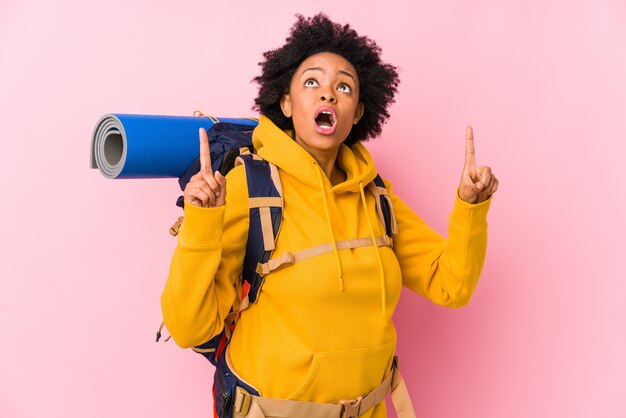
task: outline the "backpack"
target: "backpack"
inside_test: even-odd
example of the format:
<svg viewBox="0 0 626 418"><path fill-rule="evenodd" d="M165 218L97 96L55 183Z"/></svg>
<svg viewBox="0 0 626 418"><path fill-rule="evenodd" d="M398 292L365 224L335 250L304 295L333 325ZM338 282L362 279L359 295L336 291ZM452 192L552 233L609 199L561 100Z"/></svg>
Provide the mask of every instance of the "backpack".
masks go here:
<svg viewBox="0 0 626 418"><path fill-rule="evenodd" d="M225 176L236 164L243 164L246 171L246 175L250 205L250 219L248 237L243 267L241 287L241 296L225 319L222 332L205 343L191 348L206 358L216 367L213 386L214 404L214 417L219 418L232 418L232 404L237 386L244 388L251 394L259 396L259 391L238 377L229 364L228 356L224 354L239 315L251 304L256 303L266 274L276 267L269 270L267 266L275 246L282 219L283 202L281 184L276 166L253 154L252 133L254 127L234 123L216 122L207 133L210 147L213 173L218 170ZM392 235L397 231L391 203L382 178L378 175L367 187L375 196L378 215L385 227L386 237L390 246ZM193 176L200 170L199 156L178 180L182 191ZM170 233L175 237L184 217L180 217L170 229ZM176 205L184 209L184 196L177 198ZM157 334L157 343L161 336L162 324Z"/></svg>

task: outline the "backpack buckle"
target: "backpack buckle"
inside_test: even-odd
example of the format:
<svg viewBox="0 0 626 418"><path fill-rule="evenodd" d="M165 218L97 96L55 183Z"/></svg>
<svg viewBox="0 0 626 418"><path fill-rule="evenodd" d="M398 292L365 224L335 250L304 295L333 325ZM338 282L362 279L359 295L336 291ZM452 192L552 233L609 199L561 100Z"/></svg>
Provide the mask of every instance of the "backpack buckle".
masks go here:
<svg viewBox="0 0 626 418"><path fill-rule="evenodd" d="M240 415L247 416L251 405L252 397L246 390L238 386L236 388L236 392L234 408Z"/></svg>
<svg viewBox="0 0 626 418"><path fill-rule="evenodd" d="M363 400L363 396L359 396L356 400L343 400L339 401L343 408L342 409L341 418L354 418L358 417L361 413L360 414L361 401Z"/></svg>
<svg viewBox="0 0 626 418"><path fill-rule="evenodd" d="M170 227L169 231L172 236L176 236L177 235L181 225L182 225L183 220L183 216L182 216L177 219L177 221Z"/></svg>

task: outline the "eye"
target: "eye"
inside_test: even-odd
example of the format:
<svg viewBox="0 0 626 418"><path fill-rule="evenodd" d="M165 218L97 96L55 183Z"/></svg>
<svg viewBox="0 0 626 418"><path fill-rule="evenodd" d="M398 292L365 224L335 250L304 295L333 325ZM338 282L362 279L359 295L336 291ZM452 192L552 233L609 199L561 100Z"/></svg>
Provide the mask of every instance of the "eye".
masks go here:
<svg viewBox="0 0 626 418"><path fill-rule="evenodd" d="M344 83L341 83L337 88L340 92L347 93L351 93L352 91L351 87L348 85Z"/></svg>
<svg viewBox="0 0 626 418"><path fill-rule="evenodd" d="M318 86L318 84L316 80L313 79L309 79L305 81L304 86L307 87L314 87Z"/></svg>

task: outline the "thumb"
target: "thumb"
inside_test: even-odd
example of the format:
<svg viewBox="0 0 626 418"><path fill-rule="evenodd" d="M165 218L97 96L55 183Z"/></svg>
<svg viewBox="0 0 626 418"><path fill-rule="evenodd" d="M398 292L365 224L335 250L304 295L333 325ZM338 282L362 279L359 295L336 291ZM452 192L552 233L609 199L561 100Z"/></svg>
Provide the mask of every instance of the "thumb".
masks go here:
<svg viewBox="0 0 626 418"><path fill-rule="evenodd" d="M214 176L217 182L220 186L221 187L225 186L226 182L226 178L223 176L219 170L216 170Z"/></svg>
<svg viewBox="0 0 626 418"><path fill-rule="evenodd" d="M221 206L225 204L226 186L226 178L218 171L216 171L214 177L219 186L219 194L217 197L216 202L216 206Z"/></svg>

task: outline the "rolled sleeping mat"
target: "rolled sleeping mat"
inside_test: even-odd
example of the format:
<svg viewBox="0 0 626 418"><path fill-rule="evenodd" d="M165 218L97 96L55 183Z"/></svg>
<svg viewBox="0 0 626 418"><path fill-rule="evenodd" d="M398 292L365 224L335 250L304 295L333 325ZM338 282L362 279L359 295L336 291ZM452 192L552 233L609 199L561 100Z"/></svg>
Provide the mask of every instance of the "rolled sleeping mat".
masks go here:
<svg viewBox="0 0 626 418"><path fill-rule="evenodd" d="M199 155L199 128L204 127L207 131L217 122L235 123L253 126L258 124L257 119L243 118L220 118L205 116L175 116L120 114L108 114L101 117L94 128L91 143L91 168L98 168L105 177L113 179L130 178L149 178L180 177Z"/></svg>

